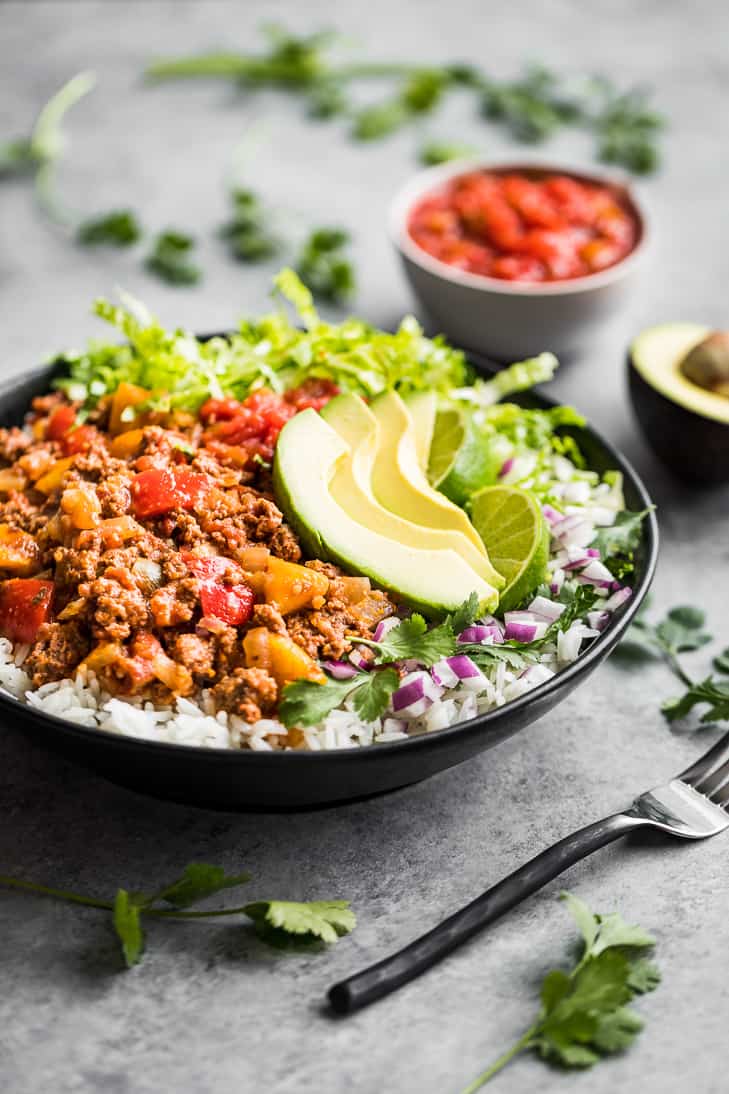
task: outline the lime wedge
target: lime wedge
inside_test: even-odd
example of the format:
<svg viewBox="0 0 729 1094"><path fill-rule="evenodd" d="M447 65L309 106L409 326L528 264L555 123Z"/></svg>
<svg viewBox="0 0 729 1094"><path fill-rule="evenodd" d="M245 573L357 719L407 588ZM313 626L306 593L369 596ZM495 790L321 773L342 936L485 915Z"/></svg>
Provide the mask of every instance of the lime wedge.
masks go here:
<svg viewBox="0 0 729 1094"><path fill-rule="evenodd" d="M469 417L456 408L444 408L437 412L428 464L428 478L431 484L456 504L462 506L475 491L496 480L504 456L473 427Z"/></svg>
<svg viewBox="0 0 729 1094"><path fill-rule="evenodd" d="M472 497L470 508L472 521L486 547L491 562L507 581L500 595L499 606L500 610L509 610L522 604L547 577L547 564L549 556L549 530L538 501L528 492L518 487L509 485L487 486Z"/></svg>

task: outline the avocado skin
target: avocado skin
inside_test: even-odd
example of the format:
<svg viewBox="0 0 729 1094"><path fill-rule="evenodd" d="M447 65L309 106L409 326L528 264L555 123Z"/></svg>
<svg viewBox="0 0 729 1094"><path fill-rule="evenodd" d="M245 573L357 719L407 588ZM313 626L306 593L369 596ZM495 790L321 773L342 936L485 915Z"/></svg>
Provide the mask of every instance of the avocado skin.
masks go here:
<svg viewBox="0 0 729 1094"><path fill-rule="evenodd" d="M650 445L658 457L681 479L688 482L713 485L729 482L729 425L702 416L665 397L649 384L638 371L629 352L628 357L629 393L634 412Z"/></svg>

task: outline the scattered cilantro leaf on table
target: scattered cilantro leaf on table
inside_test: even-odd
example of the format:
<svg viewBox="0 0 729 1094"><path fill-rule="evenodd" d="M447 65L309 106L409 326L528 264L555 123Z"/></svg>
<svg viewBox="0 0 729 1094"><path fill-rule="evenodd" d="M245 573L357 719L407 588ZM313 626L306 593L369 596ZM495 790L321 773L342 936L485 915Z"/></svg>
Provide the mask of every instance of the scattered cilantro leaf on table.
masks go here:
<svg viewBox="0 0 729 1094"><path fill-rule="evenodd" d="M459 159L474 157L478 151L475 146L462 143L446 141L430 140L421 145L418 154L419 162L425 166L433 166Z"/></svg>
<svg viewBox="0 0 729 1094"><path fill-rule="evenodd" d="M300 937L304 941L318 940L331 944L352 931L356 925L356 918L348 900L316 901L304 903L280 901L258 901L245 906L244 912L255 923L258 933L266 940L276 940L270 931L281 932Z"/></svg>
<svg viewBox="0 0 729 1094"><path fill-rule="evenodd" d="M709 707L703 714L700 720L702 724L712 723L729 719L729 682L725 681L717 682L712 677L708 677L701 682L690 684L685 692L681 697L668 700L662 704L662 712L669 722L685 717L698 705L705 705Z"/></svg>
<svg viewBox="0 0 729 1094"><path fill-rule="evenodd" d="M638 512L623 510L617 514L613 525L599 528L590 546L600 550L602 560L610 559L616 556L630 556L640 546L641 538L642 522L654 507L652 506Z"/></svg>
<svg viewBox="0 0 729 1094"><path fill-rule="evenodd" d="M304 243L296 263L296 272L302 281L316 297L337 304L345 302L355 290L356 282L353 265L344 250L350 241L349 233L343 229L325 227L313 230Z"/></svg>
<svg viewBox="0 0 729 1094"><path fill-rule="evenodd" d="M142 230L134 213L128 209L112 211L84 221L77 228L76 237L79 243L85 246L108 245L118 247L125 247L133 245L141 238Z"/></svg>
<svg viewBox="0 0 729 1094"><path fill-rule="evenodd" d="M713 659L714 668L719 672L725 674L729 674L729 646Z"/></svg>
<svg viewBox="0 0 729 1094"><path fill-rule="evenodd" d="M583 950L580 959L571 971L553 969L544 978L540 994L541 1007L537 1019L515 1044L465 1088L462 1094L471 1094L483 1086L523 1051L532 1050L545 1060L565 1068L585 1068L595 1065L603 1056L628 1049L643 1027L642 1019L627 1006L635 996L653 990L661 979L656 966L646 959L645 951L653 947L655 939L642 928L628 924L616 913L603 916L595 914L575 895L564 893L563 897L582 934Z"/></svg>
<svg viewBox="0 0 729 1094"><path fill-rule="evenodd" d="M250 880L249 874L227 875L222 868L205 863L193 862L187 865L179 877L150 894L119 888L113 900L100 899L7 876L0 876L0 886L50 897L69 903L102 910L111 915L111 922L120 944L125 964L129 969L141 961L145 948L144 918L202 920L244 915L252 920L265 940L278 946L286 934L316 938L329 943L353 929L357 921L347 901L319 901L296 903L277 901L259 901L236 907L189 911L189 907L222 891L239 887ZM260 929L265 920L273 930L270 937Z"/></svg>
<svg viewBox="0 0 729 1094"><path fill-rule="evenodd" d="M269 227L270 214L266 210L257 195L250 189L236 188L231 191L232 216L220 229L219 235L227 244L233 258L241 262L256 262L265 260L277 254L280 250L281 244Z"/></svg>
<svg viewBox="0 0 729 1094"><path fill-rule="evenodd" d="M193 237L175 230L168 230L159 234L154 240L152 249L145 261L145 267L159 278L172 285L189 285L197 283L202 275L201 269L190 261L190 254L196 244Z"/></svg>

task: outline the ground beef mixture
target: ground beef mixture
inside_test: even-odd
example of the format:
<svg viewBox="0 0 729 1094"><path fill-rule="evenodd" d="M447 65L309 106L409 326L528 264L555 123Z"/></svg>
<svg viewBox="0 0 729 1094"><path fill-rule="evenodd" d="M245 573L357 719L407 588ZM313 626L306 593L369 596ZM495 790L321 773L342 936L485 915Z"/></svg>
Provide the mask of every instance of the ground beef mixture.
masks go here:
<svg viewBox="0 0 729 1094"><path fill-rule="evenodd" d="M276 504L270 485L270 462L277 433L289 416L305 406L319 406L334 392L298 390L295 398L256 395L253 409L232 400L208 401L198 416L177 412L165 415L134 411L141 395L124 384L80 425L76 407L58 393L35 399L24 429L0 429L0 634L29 649L25 666L34 686L93 671L108 692L165 702L209 688L216 707L253 721L274 715L284 685L294 679L323 679L319 661L346 657L356 637L371 637L378 622L396 611L396 605L365 578L344 575L336 566L304 558L301 545Z"/></svg>

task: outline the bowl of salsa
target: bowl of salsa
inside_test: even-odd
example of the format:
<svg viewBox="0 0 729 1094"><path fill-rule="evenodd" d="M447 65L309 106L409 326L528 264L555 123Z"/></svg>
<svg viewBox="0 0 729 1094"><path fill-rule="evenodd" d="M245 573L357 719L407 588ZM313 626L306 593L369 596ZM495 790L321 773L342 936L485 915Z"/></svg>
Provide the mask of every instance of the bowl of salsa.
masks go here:
<svg viewBox="0 0 729 1094"><path fill-rule="evenodd" d="M586 346L596 327L615 313L631 292L632 274L645 247L646 219L628 185L608 176L544 165L461 163L435 167L420 173L399 192L392 206L391 231L413 289L433 323L463 346L485 352L498 360L513 360L546 349L568 355Z"/></svg>

